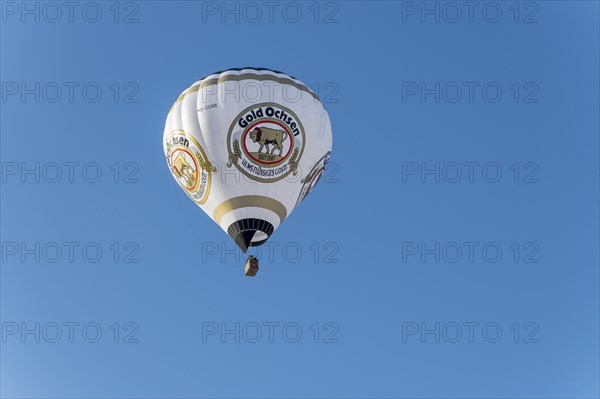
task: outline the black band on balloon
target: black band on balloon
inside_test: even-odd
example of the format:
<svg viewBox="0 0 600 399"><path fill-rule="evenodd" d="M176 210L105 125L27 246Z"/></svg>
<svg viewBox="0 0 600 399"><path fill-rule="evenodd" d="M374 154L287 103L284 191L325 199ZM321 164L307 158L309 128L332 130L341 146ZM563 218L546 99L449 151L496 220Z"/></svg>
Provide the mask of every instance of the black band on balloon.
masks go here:
<svg viewBox="0 0 600 399"><path fill-rule="evenodd" d="M234 240L243 252L247 251L248 247L253 246L258 246L266 242L269 236L273 233L274 229L272 224L262 219L250 218L239 220L233 223L228 227L227 232ZM267 235L266 239L256 242L251 242L257 230Z"/></svg>
<svg viewBox="0 0 600 399"><path fill-rule="evenodd" d="M281 74L286 75L293 79L294 79L298 80L294 77L284 72L279 71L267 68L259 67L245 67L241 68L231 68L219 71L217 71L205 76L198 80L202 80L212 75L221 74L225 72L232 71L252 70L259 71L268 71Z"/></svg>

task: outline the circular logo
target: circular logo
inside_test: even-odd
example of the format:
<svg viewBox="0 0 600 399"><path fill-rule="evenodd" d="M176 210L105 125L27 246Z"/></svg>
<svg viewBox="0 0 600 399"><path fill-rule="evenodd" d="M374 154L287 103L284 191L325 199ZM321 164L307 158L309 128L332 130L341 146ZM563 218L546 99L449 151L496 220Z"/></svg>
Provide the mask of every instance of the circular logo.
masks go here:
<svg viewBox="0 0 600 399"><path fill-rule="evenodd" d="M264 103L249 107L236 116L230 127L228 134L228 146L229 158L228 167L236 166L243 174L254 180L261 182L274 182L284 178L290 173L297 174L296 170L304 149L305 134L303 126L295 113L287 108L275 103Z"/></svg>
<svg viewBox="0 0 600 399"><path fill-rule="evenodd" d="M316 163L306 177L301 180L303 184L298 198L296 203L296 207L307 196L318 183L323 175L326 169L327 165L329 161L331 152L329 151Z"/></svg>
<svg viewBox="0 0 600 399"><path fill-rule="evenodd" d="M188 135L183 131L179 130L173 132L168 135L166 145L167 149L166 154L167 161L172 174L180 186L188 195L193 200L199 204L203 204L206 200L210 191L212 168L204 151L194 137Z"/></svg>

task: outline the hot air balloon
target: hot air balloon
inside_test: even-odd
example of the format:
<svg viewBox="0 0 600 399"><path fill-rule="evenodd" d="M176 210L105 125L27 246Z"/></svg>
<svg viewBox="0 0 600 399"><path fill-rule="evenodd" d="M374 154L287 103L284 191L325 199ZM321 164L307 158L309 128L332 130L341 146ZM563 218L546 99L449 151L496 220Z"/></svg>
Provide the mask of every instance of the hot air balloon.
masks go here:
<svg viewBox="0 0 600 399"><path fill-rule="evenodd" d="M329 160L332 147L332 134L329 116L316 94L299 80L284 73L264 68L242 68L225 70L211 74L196 82L179 96L169 111L165 124L163 145L167 162L173 176L179 185L194 202L230 236L245 254L249 247L263 245L276 230L317 184ZM258 269L258 260L251 255L246 265L246 275L254 275Z"/></svg>

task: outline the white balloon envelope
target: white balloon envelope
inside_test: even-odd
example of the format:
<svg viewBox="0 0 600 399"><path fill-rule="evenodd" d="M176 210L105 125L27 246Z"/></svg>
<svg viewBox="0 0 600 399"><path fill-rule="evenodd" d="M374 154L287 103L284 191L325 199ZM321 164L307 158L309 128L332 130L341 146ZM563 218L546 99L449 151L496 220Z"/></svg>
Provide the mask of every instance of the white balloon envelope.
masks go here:
<svg viewBox="0 0 600 399"><path fill-rule="evenodd" d="M316 185L324 171L332 149L332 134L329 115L315 93L300 81L281 72L259 68L242 68L222 71L209 75L195 83L181 94L172 107L167 117L164 132L164 150L167 162L174 178L191 199L228 234L245 253L249 247L263 244Z"/></svg>

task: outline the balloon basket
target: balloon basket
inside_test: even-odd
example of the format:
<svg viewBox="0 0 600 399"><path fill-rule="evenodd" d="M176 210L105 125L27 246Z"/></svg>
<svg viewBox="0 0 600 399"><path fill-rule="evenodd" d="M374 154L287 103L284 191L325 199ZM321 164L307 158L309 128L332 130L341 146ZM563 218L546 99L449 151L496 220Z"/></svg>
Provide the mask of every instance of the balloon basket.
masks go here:
<svg viewBox="0 0 600 399"><path fill-rule="evenodd" d="M259 267L258 266L258 259L252 255L250 255L246 263L245 268L245 276L249 276L251 277L256 275L258 271Z"/></svg>

